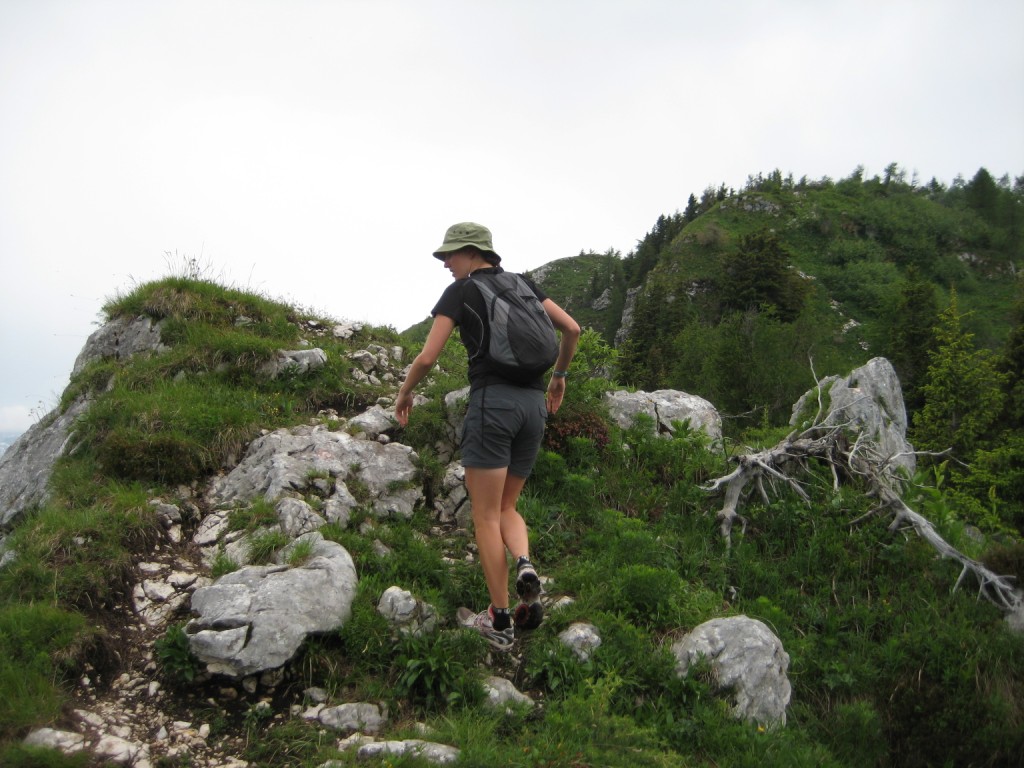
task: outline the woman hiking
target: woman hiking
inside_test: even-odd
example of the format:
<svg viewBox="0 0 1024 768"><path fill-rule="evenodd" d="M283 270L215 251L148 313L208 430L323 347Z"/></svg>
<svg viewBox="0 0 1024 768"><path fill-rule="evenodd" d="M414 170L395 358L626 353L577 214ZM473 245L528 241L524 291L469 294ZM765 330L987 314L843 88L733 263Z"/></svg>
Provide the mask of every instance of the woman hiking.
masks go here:
<svg viewBox="0 0 1024 768"><path fill-rule="evenodd" d="M432 368L456 326L469 358L470 396L460 446L479 555L490 598L489 608L464 620L483 634L497 649L508 650L514 641L514 625L524 630L538 626L543 614L539 599L542 585L530 560L527 525L515 506L539 452L547 414L557 412L563 399L568 371L581 331L576 321L529 280L505 273L493 248L491 232L480 224L465 222L449 226L442 244L433 254L451 272L454 282L445 290L432 311L433 323L423 348L410 367L395 404L396 418L403 427L408 423L414 389ZM496 284L507 285L518 280L528 287L527 303L538 304L561 336L553 342L554 367L545 385L546 368L519 368L501 361L490 346L492 341L503 342L502 335L523 332L520 320L503 326L503 318L492 318ZM514 613L510 611L506 549L516 563L516 590L521 600Z"/></svg>

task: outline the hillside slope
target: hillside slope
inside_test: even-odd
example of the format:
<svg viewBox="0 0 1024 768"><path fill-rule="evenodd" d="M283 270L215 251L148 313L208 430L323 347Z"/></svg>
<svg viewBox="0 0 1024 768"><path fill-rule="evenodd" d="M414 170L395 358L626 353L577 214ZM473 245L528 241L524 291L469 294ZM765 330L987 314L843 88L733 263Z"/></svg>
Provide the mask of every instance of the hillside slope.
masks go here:
<svg viewBox="0 0 1024 768"><path fill-rule="evenodd" d="M329 759L355 765L355 754L337 745L344 735L308 713L314 702L387 705L381 738L428 738L459 747L464 765L569 766L795 765L848 766L1005 765L1024 751L1024 648L995 608L964 590L950 594L957 569L920 542L886 530L854 477L837 486L827 466L811 467L805 486L810 505L781 485L769 505L751 497L743 510L750 525L725 549L712 519L718 504L702 484L730 471L726 449L687 429L659 438L645 422L626 429L608 420L600 403L611 382L581 372L607 370L612 353L596 333L584 336L564 417L555 420L520 508L532 526L532 553L548 583L549 599L572 598L507 656L488 655L476 636L454 625L458 606L481 606L487 595L463 521L444 516L432 503L444 493L447 465L437 446L449 439L444 396L465 383L462 350L449 346L406 430L386 427L384 441L414 448L423 500L410 517L381 517L368 483L350 482L351 515L319 527L318 535L350 552L359 580L348 622L309 641L278 674L237 681L201 670L179 628L190 612L187 602L171 605L157 631L136 607L161 601L155 574L191 590L232 570L228 547L211 562L198 557L196 537L218 519L232 536L254 536L277 570L301 567L286 554L275 508L261 498L226 509L210 503L209 491L230 468L239 466L252 440L269 430L329 430L338 444L352 442L353 418L394 397L395 337L387 330L340 325L252 295L197 281L170 279L141 287L107 305L109 318L145 316L160 324L163 352L95 360L73 379L64 402L88 393L92 405L54 474L52 499L5 535L4 548L17 554L0 568L0 763L35 766L42 757L17 741L31 728L48 724L71 730L104 722L121 741L145 738L149 760L162 766L319 766ZM668 649L673 639L709 619L743 614L758 618L779 636L790 658L792 697L786 728L767 729L733 719L706 668L680 680ZM913 503L971 556L1009 564L1021 546L995 536L966 536L956 505L922 475ZM437 609L438 631L419 637L396 634L377 608L382 594L396 585ZM487 709L481 683L491 673L507 678L536 703L533 708ZM288 495L324 513L338 473L306 472ZM603 642L583 663L557 639L574 621L592 624ZM283 349L324 352L318 365L277 368ZM408 756L369 764L424 765ZM774 443L780 435L767 431L747 438ZM82 764L50 754L46 765Z"/></svg>

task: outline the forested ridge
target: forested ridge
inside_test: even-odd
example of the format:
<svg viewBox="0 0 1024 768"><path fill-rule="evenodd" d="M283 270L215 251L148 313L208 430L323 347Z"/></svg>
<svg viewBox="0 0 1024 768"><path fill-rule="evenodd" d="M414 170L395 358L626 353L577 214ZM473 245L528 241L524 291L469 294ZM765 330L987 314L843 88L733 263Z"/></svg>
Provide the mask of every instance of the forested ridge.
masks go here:
<svg viewBox="0 0 1024 768"><path fill-rule="evenodd" d="M683 211L661 216L629 255L584 253L538 269L544 288L564 301L571 312L619 348L618 380L643 389L675 388L705 397L723 412L733 435L752 425L782 425L788 421L793 402L821 375L848 371L876 356L888 357L899 375L911 425L911 440L921 451L953 450L944 458L954 489L975 519L997 520L1019 530L1024 520L1024 388L1021 375L1024 364L1024 297L1018 272L1024 260L1024 177L995 177L982 167L968 180L958 176L949 187L934 179L924 184L894 163L880 176L866 177L861 167L844 179L797 180L778 171L750 176L741 190L710 186L699 196L691 194Z"/></svg>

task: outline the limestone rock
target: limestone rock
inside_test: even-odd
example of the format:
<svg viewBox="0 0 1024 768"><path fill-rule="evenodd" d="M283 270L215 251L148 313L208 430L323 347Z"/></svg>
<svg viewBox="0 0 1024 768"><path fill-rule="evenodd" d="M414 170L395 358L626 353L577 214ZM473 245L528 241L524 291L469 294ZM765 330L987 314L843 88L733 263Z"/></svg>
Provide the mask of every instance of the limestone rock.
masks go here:
<svg viewBox="0 0 1024 768"><path fill-rule="evenodd" d="M672 651L677 660L676 670L679 677L685 677L693 664L703 657L709 661L719 690L728 691L733 704L733 713L736 718L755 722L767 726L786 724L786 708L790 702L791 687L786 674L790 659L778 638L760 621L744 616L735 616L710 620L700 625L672 645Z"/></svg>
<svg viewBox="0 0 1024 768"><path fill-rule="evenodd" d="M293 656L307 635L333 630L348 621L357 586L355 567L349 553L337 543L326 541L316 532L300 537L313 543L310 559L294 569L283 565L245 567L224 576L211 585L197 589L192 597L192 610L195 616L186 627L192 652L213 672L239 678L280 667Z"/></svg>
<svg viewBox="0 0 1024 768"><path fill-rule="evenodd" d="M438 456L443 461L448 461L453 457L459 445L471 387L467 386L447 394L444 399L445 412L446 416L444 445L438 446Z"/></svg>
<svg viewBox="0 0 1024 768"><path fill-rule="evenodd" d="M87 410L89 400L80 396L61 414L55 410L27 430L0 458L0 530L10 528L17 517L27 510L46 502L47 487L54 463L70 447L73 422ZM110 321L89 336L73 367L72 376L79 374L93 361L111 357L123 360L140 353L149 352L160 353L168 348L161 342L160 332L161 324L156 324L148 317L129 318L121 317Z"/></svg>
<svg viewBox="0 0 1024 768"><path fill-rule="evenodd" d="M532 699L518 690L510 680L496 676L489 676L484 680L483 685L487 698L487 705L495 709L503 709L508 710L510 704L532 707L535 705Z"/></svg>
<svg viewBox="0 0 1024 768"><path fill-rule="evenodd" d="M721 439L722 433L721 417L713 405L703 398L674 390L659 390L652 392L636 392L618 391L606 393L605 399L612 417L621 428L629 428L638 414L645 414L652 419L659 434L673 434L673 421L686 422L692 429L702 430L714 440Z"/></svg>
<svg viewBox="0 0 1024 768"><path fill-rule="evenodd" d="M581 622L575 622L558 635L558 639L574 653L581 662L588 661L593 651L601 645L602 640L596 627L592 624Z"/></svg>
<svg viewBox="0 0 1024 768"><path fill-rule="evenodd" d="M304 534L316 530L327 523L325 519L315 512L309 504L302 500L290 497L286 497L279 500L275 506L279 523L283 532L293 539Z"/></svg>
<svg viewBox="0 0 1024 768"><path fill-rule="evenodd" d="M279 350L275 358L261 366L260 372L272 379L276 378L283 373L288 372L301 375L324 366L327 360L326 352L318 347L313 349L289 350Z"/></svg>
<svg viewBox="0 0 1024 768"><path fill-rule="evenodd" d="M332 707L326 707L321 710L318 717L319 722L325 726L334 730L349 732L355 732L378 733L387 722L387 710L375 704L361 702L359 703L347 703Z"/></svg>
<svg viewBox="0 0 1024 768"><path fill-rule="evenodd" d="M401 634L419 636L433 632L437 626L437 612L434 607L414 597L411 593L396 586L391 586L382 594L377 606L378 613L385 617Z"/></svg>
<svg viewBox="0 0 1024 768"><path fill-rule="evenodd" d="M0 530L12 528L18 517L28 510L44 503L48 497L47 487L55 461L67 451L72 439L72 427L75 420L87 410L88 402L84 397L75 401L62 413L53 412L41 421L34 424L13 443L0 457Z"/></svg>
<svg viewBox="0 0 1024 768"><path fill-rule="evenodd" d="M818 392L820 391L824 412L821 416L821 423L827 426L848 424L847 430L855 437L863 434L875 443L885 459L891 459L890 468L903 470L912 475L916 467L913 446L906 441L907 417L900 382L890 362L883 357L875 357L843 378L836 376L825 377L819 382L818 387L805 393L794 406L790 424L797 427L808 426L818 410Z"/></svg>
<svg viewBox="0 0 1024 768"><path fill-rule="evenodd" d="M362 760L387 756L415 756L435 765L450 765L457 762L460 752L456 747L415 739L401 741L393 740L372 742L359 747L357 757Z"/></svg>
<svg viewBox="0 0 1024 768"><path fill-rule="evenodd" d="M465 470L460 462L452 462L446 468L445 473L442 479L440 492L433 503L438 521L444 523L455 523L463 528L468 528L472 519L472 510L465 484Z"/></svg>
<svg viewBox="0 0 1024 768"><path fill-rule="evenodd" d="M334 479L335 491L331 498L336 502L329 516L339 517L356 505L356 498L345 482L354 482L367 497L365 501L375 516L408 519L422 496L422 489L413 482L417 477L416 455L411 448L398 443L382 444L316 425L277 430L257 439L250 445L244 458L228 475L215 479L208 495L212 504L246 503L260 496L271 501L306 490L319 478L328 476Z"/></svg>
<svg viewBox="0 0 1024 768"><path fill-rule="evenodd" d="M169 348L162 343L161 336L162 322L154 323L151 318L144 316L133 318L119 317L109 321L89 336L82 350L76 358L72 371L72 377L80 373L93 361L111 358L125 360L134 355L147 352L161 353Z"/></svg>
<svg viewBox="0 0 1024 768"><path fill-rule="evenodd" d="M61 751L67 754L73 753L83 750L85 743L85 739L81 734L44 727L30 732L25 738L23 743L29 746L42 747Z"/></svg>
<svg viewBox="0 0 1024 768"><path fill-rule="evenodd" d="M394 428L397 423L394 417L393 410L387 410L376 404L348 421L348 429L364 433L370 439L376 439L381 435Z"/></svg>

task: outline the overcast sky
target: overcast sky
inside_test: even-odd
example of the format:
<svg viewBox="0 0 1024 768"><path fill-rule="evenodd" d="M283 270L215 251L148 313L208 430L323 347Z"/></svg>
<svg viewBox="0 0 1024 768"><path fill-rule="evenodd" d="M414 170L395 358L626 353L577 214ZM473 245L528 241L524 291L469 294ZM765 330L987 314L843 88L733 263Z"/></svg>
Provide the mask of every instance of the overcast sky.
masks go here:
<svg viewBox="0 0 1024 768"><path fill-rule="evenodd" d="M1020 0L748 1L717 3L676 0L332 0L0 1L0 431L20 431L57 402L75 360L107 299L170 273L195 257L212 278L330 315L403 329L425 317L450 277L431 255L449 224L470 219L490 226L505 266L520 272L584 250L630 252L661 214L684 209L688 195L722 183L737 188L758 171L841 179L862 164L872 176L891 163L946 184L985 166L995 177L1024 175L1024 4Z"/></svg>

